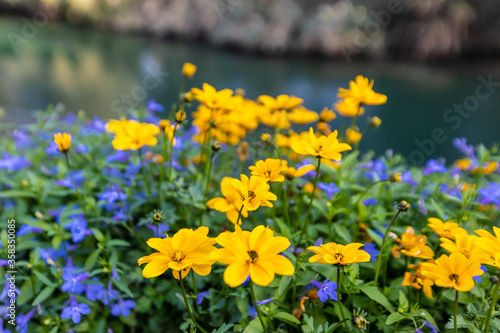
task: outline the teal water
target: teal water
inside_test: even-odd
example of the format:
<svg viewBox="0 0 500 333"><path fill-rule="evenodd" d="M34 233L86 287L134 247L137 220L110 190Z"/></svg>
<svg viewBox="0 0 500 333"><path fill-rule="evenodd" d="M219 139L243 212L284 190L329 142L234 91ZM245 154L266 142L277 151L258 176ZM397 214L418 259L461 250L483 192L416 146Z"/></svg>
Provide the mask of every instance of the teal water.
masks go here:
<svg viewBox="0 0 500 333"><path fill-rule="evenodd" d="M409 158L413 164L420 164L423 158L445 157L450 160L459 157L451 142L454 137L467 137L472 144L484 143L488 146L500 140L498 128L500 121L500 86L477 88L481 83L479 76L500 82L500 62L476 65L452 64L430 66L382 62L348 63L342 59L332 60L267 58L224 50L205 45L116 35L68 27L60 24L49 24L42 26L20 43L16 52L11 41L13 35L22 37L23 21L19 18L0 17L0 105L7 113L1 121L28 121L33 110L45 109L48 104L63 103L68 112L82 110L105 119L117 117L116 111L126 106L144 106L151 98L168 107L175 99L181 79L180 68L185 61L196 63L198 71L188 85L199 86L205 81L218 88L244 88L249 98L256 98L261 94L291 94L304 98L306 107L317 111L336 102L337 87L346 87L358 73L375 80L375 90L388 95L388 104L370 107L359 122L361 129L366 125L366 116L377 115L384 121L379 129L367 133L360 146L363 151L373 150L380 155L389 147ZM458 113L448 109L464 103L468 104ZM341 122L337 119L333 125L340 127Z"/></svg>

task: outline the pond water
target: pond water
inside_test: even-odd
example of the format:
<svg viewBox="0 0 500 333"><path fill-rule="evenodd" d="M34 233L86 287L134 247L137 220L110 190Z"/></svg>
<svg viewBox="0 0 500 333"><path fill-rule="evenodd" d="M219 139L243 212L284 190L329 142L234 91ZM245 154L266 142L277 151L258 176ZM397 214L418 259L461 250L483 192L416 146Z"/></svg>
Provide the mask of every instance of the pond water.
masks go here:
<svg viewBox="0 0 500 333"><path fill-rule="evenodd" d="M91 115L97 115L105 119L117 117L117 111L127 105L143 106L151 99L168 106L175 100L181 79L180 68L185 61L195 63L199 70L189 84L198 87L207 82L218 88L243 88L249 98L256 98L261 94L275 95L288 93L305 99L305 106L317 112L335 102L338 87L346 87L358 73L375 80L374 90L388 95L388 103L382 106L368 107L364 117L377 115L384 121L379 129L367 133L360 147L363 151L372 150L381 155L388 147L407 157L417 166L425 158L445 156L449 160L460 156L453 147L452 138L465 137L473 144L484 143L488 146L500 140L498 125L500 121L500 84L484 84L490 79L500 83L500 63L474 65L454 64L434 66L380 62L365 62L349 63L342 59L335 60L267 58L214 48L206 45L117 35L69 27L61 24L48 24L18 40L16 51L11 41L14 36L23 36L23 28L27 24L20 18L0 17L0 105L7 113L1 121L28 121L33 110L45 109L48 104L63 103L68 111L84 110ZM364 125L367 120L361 119L360 124Z"/></svg>

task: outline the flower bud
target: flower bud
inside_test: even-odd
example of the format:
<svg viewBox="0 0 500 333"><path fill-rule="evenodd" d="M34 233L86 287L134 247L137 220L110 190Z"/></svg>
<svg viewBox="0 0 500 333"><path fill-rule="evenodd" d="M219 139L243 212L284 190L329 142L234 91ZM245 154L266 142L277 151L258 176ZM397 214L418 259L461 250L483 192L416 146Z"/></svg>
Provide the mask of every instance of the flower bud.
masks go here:
<svg viewBox="0 0 500 333"><path fill-rule="evenodd" d="M185 77L189 78L193 76L196 72L197 68L196 65L192 64L193 63L185 62L182 68L182 72Z"/></svg>
<svg viewBox="0 0 500 333"><path fill-rule="evenodd" d="M404 200L400 202L397 207L400 212L404 212L404 213L408 212L411 207L411 205L407 202Z"/></svg>
<svg viewBox="0 0 500 333"><path fill-rule="evenodd" d="M395 174L391 174L389 179L390 179L391 182L401 182L401 173L393 173Z"/></svg>
<svg viewBox="0 0 500 333"><path fill-rule="evenodd" d="M186 114L184 110L180 110L176 113L175 117L175 121L177 124L181 124L185 121L186 117Z"/></svg>
<svg viewBox="0 0 500 333"><path fill-rule="evenodd" d="M374 128L376 128L380 126L382 122L382 121L379 117L375 116L371 118L370 119L370 126Z"/></svg>
<svg viewBox="0 0 500 333"><path fill-rule="evenodd" d="M185 93L183 98L184 100L184 102L189 103L194 99L194 94L190 91L186 93Z"/></svg>
<svg viewBox="0 0 500 333"><path fill-rule="evenodd" d="M219 142L218 141L214 141L211 147L214 152L218 152L221 148L221 146Z"/></svg>
<svg viewBox="0 0 500 333"><path fill-rule="evenodd" d="M61 152L65 153L70 150L71 144L71 135L67 133L56 133L58 134L54 134L54 140L56 144Z"/></svg>

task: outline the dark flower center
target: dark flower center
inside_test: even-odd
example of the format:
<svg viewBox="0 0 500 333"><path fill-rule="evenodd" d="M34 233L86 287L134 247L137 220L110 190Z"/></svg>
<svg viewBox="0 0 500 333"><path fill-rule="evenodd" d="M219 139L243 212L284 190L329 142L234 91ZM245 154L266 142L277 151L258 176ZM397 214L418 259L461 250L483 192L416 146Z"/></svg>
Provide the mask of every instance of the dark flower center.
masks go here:
<svg viewBox="0 0 500 333"><path fill-rule="evenodd" d="M257 252L253 251L249 251L247 252L251 259L250 262L253 263L257 262L259 256Z"/></svg>
<svg viewBox="0 0 500 333"><path fill-rule="evenodd" d="M249 200L251 200L255 198L256 198L256 194L252 191L248 191L248 196Z"/></svg>
<svg viewBox="0 0 500 333"><path fill-rule="evenodd" d="M456 274L451 274L449 277L449 279L453 281L458 282L459 276Z"/></svg>
<svg viewBox="0 0 500 333"><path fill-rule="evenodd" d="M171 255L171 259L176 262L178 262L182 261L185 257L185 255L183 251L179 249L177 249L173 251Z"/></svg>

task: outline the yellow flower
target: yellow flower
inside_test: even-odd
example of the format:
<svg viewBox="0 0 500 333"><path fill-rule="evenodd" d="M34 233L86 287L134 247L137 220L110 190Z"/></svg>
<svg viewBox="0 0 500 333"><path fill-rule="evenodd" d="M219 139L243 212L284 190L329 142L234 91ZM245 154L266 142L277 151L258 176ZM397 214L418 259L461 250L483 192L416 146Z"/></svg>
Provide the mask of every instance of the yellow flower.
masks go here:
<svg viewBox="0 0 500 333"><path fill-rule="evenodd" d="M336 265L344 265L370 261L370 254L363 250L359 250L359 248L365 245L361 243L352 243L345 245L339 244L332 242L317 246L313 246L306 248L315 253L309 260L309 262L314 263L313 262Z"/></svg>
<svg viewBox="0 0 500 333"><path fill-rule="evenodd" d="M409 264L409 268L415 271L415 273L405 272L402 284L402 286L411 286L416 289L423 289L424 294L429 298L433 299L432 292L432 285L434 285L434 281L430 278L422 274L422 263L418 263L418 267L417 265ZM435 261L431 260L433 261L428 261L433 263Z"/></svg>
<svg viewBox="0 0 500 333"><path fill-rule="evenodd" d="M371 118L370 119L370 126L374 128L376 128L380 126L382 122L382 121L379 117L375 116Z"/></svg>
<svg viewBox="0 0 500 333"><path fill-rule="evenodd" d="M362 139L362 134L359 132L350 128L349 127L346 131L346 139L349 144L355 144Z"/></svg>
<svg viewBox="0 0 500 333"><path fill-rule="evenodd" d="M466 159L458 159L460 160L456 160L453 164L453 167L460 170L465 171L463 170L468 170L472 164L472 163L470 160Z"/></svg>
<svg viewBox="0 0 500 333"><path fill-rule="evenodd" d="M289 110L293 109L297 107L303 103L303 99L293 96L283 95L283 94L276 97L276 99L272 97L267 95L263 95L259 96L258 100L265 106L272 110Z"/></svg>
<svg viewBox="0 0 500 333"><path fill-rule="evenodd" d="M445 249L450 253L461 253L468 259L479 261L482 264L494 265L494 260L492 260L491 256L481 249L480 247L476 246L476 241L480 238L473 235L472 236L465 234L455 234L456 238L455 242L450 239L446 238L441 238L441 247Z"/></svg>
<svg viewBox="0 0 500 333"><path fill-rule="evenodd" d="M272 229L259 225L251 231L242 231L239 225L235 227L235 232L231 232L227 231L219 235L216 239L217 243L223 247L216 250L210 254L211 258L222 264L228 265L224 273L224 281L231 287L236 287L242 284L248 276L256 284L262 286L267 286L274 280L275 274L290 276L294 274L295 269L291 262L280 253L284 251L291 245L287 238L280 236L274 237Z"/></svg>
<svg viewBox="0 0 500 333"><path fill-rule="evenodd" d="M211 266L215 261L209 257L209 254L216 249L213 245L215 244L215 239L207 237L209 230L207 227L200 227L194 231L191 229L180 229L173 237L161 238L152 238L147 241L148 245L158 251L150 255L142 257L137 261L139 265L147 263L143 271L143 276L146 278L156 277L162 274L168 269L172 269L173 276L177 279L185 277L192 268L196 274L203 276L208 275L211 270Z"/></svg>
<svg viewBox="0 0 500 333"><path fill-rule="evenodd" d="M315 170L315 166L311 164L300 167L299 169L295 169L294 167L288 167L283 171L284 175L287 179L292 180L296 178L301 177L310 171Z"/></svg>
<svg viewBox="0 0 500 333"><path fill-rule="evenodd" d="M227 109L231 109L234 107L232 98L233 91L229 89L225 89L218 91L212 86L207 83L203 83L202 88L203 89L193 88L190 91L194 94L194 98L211 109L222 108Z"/></svg>
<svg viewBox="0 0 500 333"><path fill-rule="evenodd" d="M390 175L389 178L390 181L396 183L401 182L402 178L402 177L401 173L394 173Z"/></svg>
<svg viewBox="0 0 500 333"><path fill-rule="evenodd" d="M394 240L402 246L394 246L391 252L392 252L393 256L400 259L401 253L408 256L418 258L429 259L433 258L434 254L433 250L428 246L426 245L427 237L422 235L416 236L414 231L412 227L407 227L405 233L403 233L401 239L396 237Z"/></svg>
<svg viewBox="0 0 500 333"><path fill-rule="evenodd" d="M271 143L272 141L272 136L268 133L263 133L261 136L261 140L266 143Z"/></svg>
<svg viewBox="0 0 500 333"><path fill-rule="evenodd" d="M320 136L318 139L315 135L312 126L309 131L309 137L306 139L299 140L292 142L291 147L296 153L303 155L308 155L320 158L323 157L323 158L332 159L337 161L341 161L341 152L351 150L351 146L345 143L340 143L337 138L339 132L335 131L327 137L325 136Z"/></svg>
<svg viewBox="0 0 500 333"><path fill-rule="evenodd" d="M382 94L377 93L373 91L373 87L374 81L364 77L360 75L355 77L355 81L349 81L349 89L339 88L338 97L343 98L352 98L360 104L371 105L376 105L385 104L387 101L387 96Z"/></svg>
<svg viewBox="0 0 500 333"><path fill-rule="evenodd" d="M279 159L271 159L269 158L265 160L260 160L256 162L255 166L250 166L249 169L254 176L259 176L263 178L269 182L284 182L285 177L280 173L287 169L287 161Z"/></svg>
<svg viewBox="0 0 500 333"><path fill-rule="evenodd" d="M491 260L490 265L500 268L500 228L494 226L493 228L495 235L494 237L490 232L482 229L476 230L475 229L475 233L481 236L480 238L476 239L476 246L480 248L488 254Z"/></svg>
<svg viewBox="0 0 500 333"><path fill-rule="evenodd" d="M329 124L324 122L318 122L316 125L318 132L324 135L329 135L332 133L331 128Z"/></svg>
<svg viewBox="0 0 500 333"><path fill-rule="evenodd" d="M54 140L60 151L64 153L68 151L70 151L69 150L71 146L71 135L67 133L62 133L58 132L60 133L54 134Z"/></svg>
<svg viewBox="0 0 500 333"><path fill-rule="evenodd" d="M338 103L335 104L335 107L338 113L345 117L351 117L360 116L364 114L364 108L360 106L358 101L351 98L347 98L343 100L342 100Z"/></svg>
<svg viewBox="0 0 500 333"><path fill-rule="evenodd" d="M225 212L227 217L231 223L236 224L238 218L239 212L243 204L235 188L231 184L232 177L224 177L221 182L220 186L221 192L224 198L220 197L214 198L208 201L207 205L210 209L214 209L220 212ZM248 217L248 211L244 207L241 213L243 217ZM239 224L242 223L240 219Z"/></svg>
<svg viewBox="0 0 500 333"><path fill-rule="evenodd" d="M236 190L238 192L239 198L247 210L252 211L256 210L260 206L274 207L273 205L269 200L277 201L277 196L269 191L270 186L265 180L258 176L253 176L249 179L245 174L241 174L241 181L237 179L231 179L231 184Z"/></svg>
<svg viewBox="0 0 500 333"><path fill-rule="evenodd" d="M428 218L428 225L439 237L443 237L448 238L454 240L456 235L467 235L467 230L460 228L458 224L452 221L444 222L437 218Z"/></svg>
<svg viewBox="0 0 500 333"><path fill-rule="evenodd" d="M471 172L474 174L486 175L494 172L498 169L499 165L499 163L497 162L485 162L485 163L483 166L474 168Z"/></svg>
<svg viewBox="0 0 500 333"><path fill-rule="evenodd" d="M459 291L468 292L474 287L474 282L473 277L482 275L484 273L480 268L481 264L477 261L467 259L465 256L459 253L454 253L449 256L443 255L433 263L422 263L422 274L433 280L437 286L447 288L453 288Z"/></svg>
<svg viewBox="0 0 500 333"><path fill-rule="evenodd" d="M244 162L250 157L250 153L249 148L250 146L248 142L246 141L244 141L240 143L236 150L240 161L240 162Z"/></svg>
<svg viewBox="0 0 500 333"><path fill-rule="evenodd" d="M306 193L312 193L314 188L314 186L311 182L307 182L304 186L303 189ZM317 186L314 192L316 194L322 193L321 192L321 191Z"/></svg>
<svg viewBox="0 0 500 333"><path fill-rule="evenodd" d="M320 118L320 122L330 122L330 121L335 119L336 118L336 114L331 110L329 110L326 106L321 112L319 116Z"/></svg>
<svg viewBox="0 0 500 333"><path fill-rule="evenodd" d="M141 123L134 120L129 120L120 131L116 132L116 135L112 143L115 150L136 150L146 145L151 146L155 146L157 143L157 139L155 135L159 134L160 128L152 124Z"/></svg>
<svg viewBox="0 0 500 333"><path fill-rule="evenodd" d="M187 62L183 64L182 71L182 72L184 76L188 78L192 77L195 73L197 69L197 68L194 64Z"/></svg>
<svg viewBox="0 0 500 333"><path fill-rule="evenodd" d="M125 118L121 118L120 120L110 119L108 123L107 123L105 127L107 132L113 133L116 134L119 132L123 131L126 127L129 121Z"/></svg>
<svg viewBox="0 0 500 333"><path fill-rule="evenodd" d="M317 121L319 119L319 115L315 112L307 109L306 108L301 106L294 109L289 113L287 115L289 123L290 122L298 124L305 124Z"/></svg>

